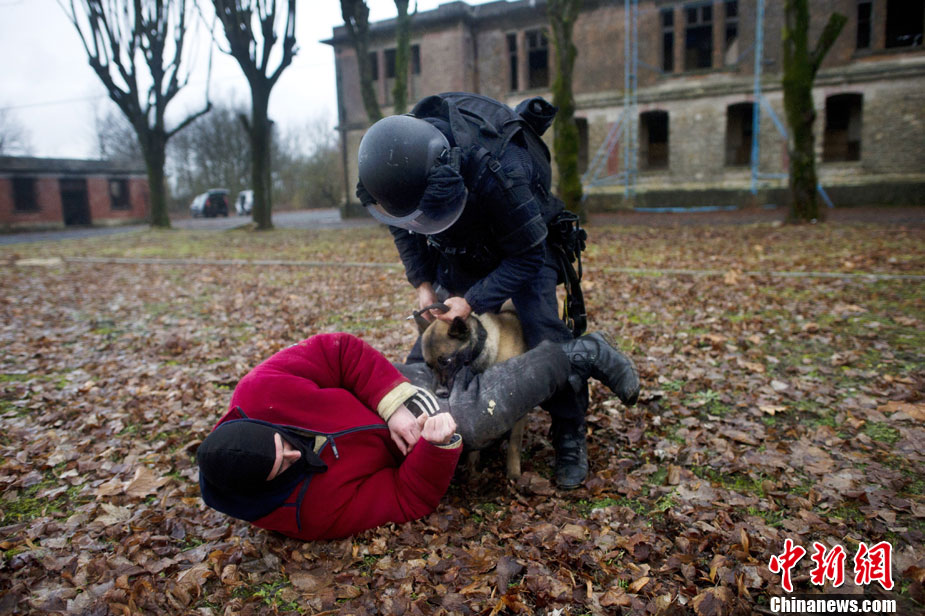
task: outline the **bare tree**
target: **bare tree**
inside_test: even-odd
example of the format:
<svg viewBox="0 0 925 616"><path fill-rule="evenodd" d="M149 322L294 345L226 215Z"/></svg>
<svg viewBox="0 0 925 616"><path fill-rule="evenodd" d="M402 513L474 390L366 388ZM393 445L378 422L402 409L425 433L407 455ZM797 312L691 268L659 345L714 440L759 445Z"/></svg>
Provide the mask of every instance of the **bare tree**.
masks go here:
<svg viewBox="0 0 925 616"><path fill-rule="evenodd" d="M578 167L579 137L574 117L575 105L573 89L573 70L577 49L573 41L573 28L581 10L582 0L548 0L547 11L553 35L553 42L556 55L556 71L553 87L553 104L559 108L554 125L554 155L558 173L558 187L557 191L569 210L585 217L582 204L582 187Z"/></svg>
<svg viewBox="0 0 925 616"><path fill-rule="evenodd" d="M342 196L340 179L342 175L337 136L324 118L316 117L280 135L275 153L274 179L278 197L296 208L337 207Z"/></svg>
<svg viewBox="0 0 925 616"><path fill-rule="evenodd" d="M814 136L813 127L816 115L812 97L813 82L824 58L844 27L848 18L835 12L831 15L814 49L810 52L808 40L810 20L808 0L785 0L784 5L785 24L782 31L783 47L783 64L782 83L786 116L790 129L789 148L789 183L791 202L789 219L792 223L822 219L817 197L817 179L815 163Z"/></svg>
<svg viewBox="0 0 925 616"><path fill-rule="evenodd" d="M245 122L250 137L252 161L252 187L254 191L253 218L259 230L272 229L272 192L271 171L272 127L268 112L269 99L273 88L284 70L290 65L297 50L295 46L296 0L212 0L215 11L222 24L229 49L223 50L235 58L249 83L251 94L251 118ZM273 48L279 39L278 28L281 24L282 44L276 67L270 67Z"/></svg>
<svg viewBox="0 0 925 616"><path fill-rule="evenodd" d="M148 175L151 204L151 224L155 227L170 227L164 167L168 140L212 107L208 101L202 110L188 115L172 130L166 129L165 114L168 104L188 82L189 72L181 70L185 38L188 32L187 0L58 0L80 36L91 66L106 88L109 95L132 125L143 155Z"/></svg>
<svg viewBox="0 0 925 616"><path fill-rule="evenodd" d="M342 15L347 31L356 53L362 99L370 124L375 122L382 118L382 114L373 85L368 39L369 31L369 9L364 0L341 0Z"/></svg>
<svg viewBox="0 0 925 616"><path fill-rule="evenodd" d="M172 184L175 188L175 195L187 204L192 197L211 188L220 187L228 189L233 196L250 185L252 178L250 139L245 127L239 119L246 111L242 105L232 103L228 105L217 104L211 112L172 141L168 150L168 167Z"/></svg>
<svg viewBox="0 0 925 616"><path fill-rule="evenodd" d="M133 127L121 112L115 109L109 108L95 112L94 117L98 154L100 159L133 164L144 164L144 159Z"/></svg>
<svg viewBox="0 0 925 616"><path fill-rule="evenodd" d="M31 149L27 130L17 120L7 109L0 109L0 155L28 155Z"/></svg>

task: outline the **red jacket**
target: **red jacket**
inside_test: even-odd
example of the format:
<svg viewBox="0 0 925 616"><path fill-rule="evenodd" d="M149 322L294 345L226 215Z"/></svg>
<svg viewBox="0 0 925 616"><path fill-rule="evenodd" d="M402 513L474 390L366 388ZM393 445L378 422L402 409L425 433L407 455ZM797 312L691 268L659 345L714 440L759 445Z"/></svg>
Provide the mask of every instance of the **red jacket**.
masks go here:
<svg viewBox="0 0 925 616"><path fill-rule="evenodd" d="M218 423L245 417L283 426L293 426L319 434L318 443L324 443L318 453L329 469L301 480L282 505L251 523L305 540L343 537L389 522L401 523L422 517L435 510L450 482L461 451L461 445L440 447L420 439L405 458L393 443L385 423L375 410L386 396L408 381L380 353L358 338L345 334L319 334L277 353L253 369L238 383L231 400L230 409Z"/></svg>

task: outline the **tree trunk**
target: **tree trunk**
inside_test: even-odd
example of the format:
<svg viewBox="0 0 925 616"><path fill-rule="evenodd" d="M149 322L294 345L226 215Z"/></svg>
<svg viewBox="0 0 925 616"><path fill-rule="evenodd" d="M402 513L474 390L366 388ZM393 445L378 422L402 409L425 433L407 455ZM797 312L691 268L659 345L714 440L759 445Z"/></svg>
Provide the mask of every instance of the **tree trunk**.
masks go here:
<svg viewBox="0 0 925 616"><path fill-rule="evenodd" d="M407 106L410 57L411 16L408 12L409 0L395 0L397 12L395 68L395 80L392 93L393 97L393 108L395 114L405 114Z"/></svg>
<svg viewBox="0 0 925 616"><path fill-rule="evenodd" d="M151 227L170 229L171 225L168 213L166 179L164 170L166 155L166 139L161 139L152 134L147 141L142 143L142 151L145 162L149 185Z"/></svg>
<svg viewBox="0 0 925 616"><path fill-rule="evenodd" d="M341 0L342 16L356 54L360 80L361 95L370 124L378 121L382 116L375 90L373 86L372 73L369 56L368 38L369 24L369 9L364 0Z"/></svg>
<svg viewBox="0 0 925 616"><path fill-rule="evenodd" d="M786 0L784 6L784 27L782 31L783 53L783 68L782 83L785 113L790 130L788 143L789 159L790 222L804 222L824 220L824 211L819 208L815 162L814 122L816 117L812 95L814 80L822 61L847 21L844 16L836 13L831 15L814 49L810 52L808 39L810 23L808 0Z"/></svg>
<svg viewBox="0 0 925 616"><path fill-rule="evenodd" d="M550 0L548 4L548 14L553 33L553 41L556 57L556 73L553 85L553 104L559 108L554 124L554 156L558 173L557 192L569 210L578 214L584 220L586 216L582 199L582 185L578 170L579 136L574 117L575 106L572 81L574 62L577 55L577 50L573 42L573 26L581 10L582 0Z"/></svg>
<svg viewBox="0 0 925 616"><path fill-rule="evenodd" d="M250 124L252 151L252 181L254 193L252 216L258 230L268 230L273 228L272 217L272 198L271 153L272 127L268 117L269 88L254 82L251 86L252 96L252 115Z"/></svg>

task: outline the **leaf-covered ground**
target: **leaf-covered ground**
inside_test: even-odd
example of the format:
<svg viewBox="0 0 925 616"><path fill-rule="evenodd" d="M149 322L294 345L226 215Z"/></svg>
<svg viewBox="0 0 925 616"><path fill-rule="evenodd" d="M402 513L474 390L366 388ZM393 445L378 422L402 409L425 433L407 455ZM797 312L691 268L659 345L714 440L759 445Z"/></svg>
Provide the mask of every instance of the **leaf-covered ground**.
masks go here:
<svg viewBox="0 0 925 616"><path fill-rule="evenodd" d="M483 455L477 472L459 477L436 512L422 521L377 529L347 540L304 543L252 528L205 508L199 498L194 450L225 408L238 378L271 353L313 333L344 330L360 335L395 360L403 358L415 335L404 319L415 306L386 231L372 228L326 232L151 232L92 240L5 247L0 256L0 613L173 614L343 613L348 614L723 614L768 612L770 597L781 595L780 578L767 568L788 537L811 553L813 541L847 549L846 584L837 590L899 600L899 613L916 613L925 603L925 395L925 226L831 224L792 228L768 225L669 228L594 226L584 265L591 330L604 330L637 360L645 384L642 402L627 410L595 383L589 420L590 478L582 489L560 493L550 482L553 453L547 438L548 418L539 410L530 417L521 481L507 482L500 454ZM893 591L853 584L853 557L860 544L891 543ZM809 591L810 554L792 570L797 591Z"/></svg>

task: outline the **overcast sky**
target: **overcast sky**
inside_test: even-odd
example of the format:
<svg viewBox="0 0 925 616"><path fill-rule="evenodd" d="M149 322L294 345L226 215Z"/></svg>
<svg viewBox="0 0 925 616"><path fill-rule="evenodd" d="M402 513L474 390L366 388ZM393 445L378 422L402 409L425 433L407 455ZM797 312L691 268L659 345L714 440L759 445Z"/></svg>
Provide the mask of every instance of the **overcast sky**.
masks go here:
<svg viewBox="0 0 925 616"><path fill-rule="evenodd" d="M52 157L96 157L94 116L101 110L115 107L87 62L86 54L76 32L57 0L0 0L0 107L25 129L32 155ZM318 41L331 37L333 28L342 24L339 0L298 0L296 32L299 51L274 88L270 102L270 114L284 129L297 128L321 118L332 127L336 125L336 94L333 48ZM213 101L227 100L249 105L249 92L240 68L232 58L216 51L212 57L210 96ZM198 38L201 47L194 60L194 71L189 84L168 107L168 122L204 105L206 92L209 38L202 32ZM367 0L373 21L394 17L396 13L393 0ZM447 0L418 0L419 11L432 9ZM469 4L480 4L486 0L470 0Z"/></svg>

